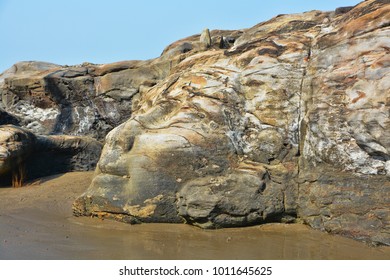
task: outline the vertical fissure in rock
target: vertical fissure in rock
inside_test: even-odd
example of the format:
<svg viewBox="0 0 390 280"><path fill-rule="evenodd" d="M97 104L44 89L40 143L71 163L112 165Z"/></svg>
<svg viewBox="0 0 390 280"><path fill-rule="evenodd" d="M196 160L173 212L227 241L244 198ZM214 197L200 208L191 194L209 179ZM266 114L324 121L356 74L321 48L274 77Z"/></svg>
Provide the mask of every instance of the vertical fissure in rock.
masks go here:
<svg viewBox="0 0 390 280"><path fill-rule="evenodd" d="M304 85L307 74L307 69L310 62L311 54L311 48L312 48L311 43L311 41L308 49L307 54L306 60L307 58L307 64L303 67L302 77L300 85L299 99L298 106L298 149L297 156L299 157L302 153L303 145L301 137L302 137L301 128L302 130L302 123L304 119L305 112L302 112L304 108L303 104L302 106L303 99L302 98Z"/></svg>
<svg viewBox="0 0 390 280"><path fill-rule="evenodd" d="M312 46L314 38L312 38L309 43L307 52L306 61L308 61L304 64L300 86L299 96L298 109L298 140L297 163L297 197L298 201L296 202L296 206L298 209L299 205L300 188L301 180L300 178L301 174L301 156L303 155L304 143L304 137L305 133L302 131L307 128L305 128L304 120L307 110L306 106L304 104L304 100L303 96L304 92L305 81L307 78L307 72L309 67L312 54ZM310 92L312 89L310 86Z"/></svg>

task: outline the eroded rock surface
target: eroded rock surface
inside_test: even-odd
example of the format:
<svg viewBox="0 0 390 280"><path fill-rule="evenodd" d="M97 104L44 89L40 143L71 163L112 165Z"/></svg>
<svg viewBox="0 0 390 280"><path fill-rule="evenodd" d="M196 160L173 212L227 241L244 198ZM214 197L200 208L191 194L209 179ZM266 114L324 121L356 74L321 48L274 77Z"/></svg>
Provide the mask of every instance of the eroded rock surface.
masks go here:
<svg viewBox="0 0 390 280"><path fill-rule="evenodd" d="M0 126L0 176L6 175L16 169L32 152L32 148L35 144L36 138L34 134L27 130L13 126L9 125L5 126ZM1 183L3 183L4 178Z"/></svg>
<svg viewBox="0 0 390 280"><path fill-rule="evenodd" d="M72 171L85 171L94 169L101 153L102 144L96 140L89 137L60 135L52 136L38 136L26 129L10 125L0 126L0 186L8 186L14 183L13 180L18 179L22 184L24 180L33 179L45 176Z"/></svg>
<svg viewBox="0 0 390 280"><path fill-rule="evenodd" d="M0 94L2 98L1 108L19 119L19 125L37 134L63 134L79 136L90 136L100 140L104 138L109 131L130 117L132 100L133 96L152 86L165 76L169 66L169 62L152 62L127 61L105 65L95 65L86 63L79 66L62 66L39 62L19 62L0 76ZM12 121L4 122L2 124L8 124Z"/></svg>
<svg viewBox="0 0 390 280"><path fill-rule="evenodd" d="M320 33L313 39L310 60L303 83L302 98L302 122L300 178L298 215L314 227L380 243L390 244L390 88L390 28L390 8L389 1L366 1L344 14L337 17L321 28Z"/></svg>
<svg viewBox="0 0 390 280"><path fill-rule="evenodd" d="M175 66L187 57L203 51L205 47L204 43L200 41L200 35L195 35L176 42L166 48L160 57L145 61L130 60L100 65L85 63L75 66L63 66L50 63L29 61L17 63L0 75L0 94L1 98L0 107L0 124L16 124L31 131L36 134L44 135L61 134L79 136L89 136L102 141L108 132L128 119L132 114L132 107L138 105L138 99L151 88L169 76ZM227 45L231 44L242 31L228 31L214 30L208 39L212 40L213 45L218 46L219 40L224 39Z"/></svg>

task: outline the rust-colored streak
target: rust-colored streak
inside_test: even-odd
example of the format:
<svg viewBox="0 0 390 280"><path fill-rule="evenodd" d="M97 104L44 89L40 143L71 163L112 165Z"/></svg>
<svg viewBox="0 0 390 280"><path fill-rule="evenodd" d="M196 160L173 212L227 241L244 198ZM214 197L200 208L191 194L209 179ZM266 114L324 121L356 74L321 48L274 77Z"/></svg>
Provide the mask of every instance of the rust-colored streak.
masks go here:
<svg viewBox="0 0 390 280"><path fill-rule="evenodd" d="M361 99L367 96L366 95L365 93L361 91L357 91L358 95L358 97L357 97L353 99L352 98L352 103L354 104Z"/></svg>
<svg viewBox="0 0 390 280"><path fill-rule="evenodd" d="M191 79L191 83L200 85L201 86L205 86L207 84L207 80L203 77L199 76L192 76Z"/></svg>

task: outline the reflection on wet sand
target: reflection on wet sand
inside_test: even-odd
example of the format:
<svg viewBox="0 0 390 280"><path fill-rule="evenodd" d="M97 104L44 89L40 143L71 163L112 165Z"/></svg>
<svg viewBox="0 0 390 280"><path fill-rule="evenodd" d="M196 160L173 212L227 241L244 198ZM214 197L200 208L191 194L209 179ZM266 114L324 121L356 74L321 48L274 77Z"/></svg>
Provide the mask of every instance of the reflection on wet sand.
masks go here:
<svg viewBox="0 0 390 280"><path fill-rule="evenodd" d="M243 259L378 259L390 259L390 253L389 248L372 248L356 241L315 231L303 225L295 225L273 224L248 228L213 230L203 230L186 225L150 224L132 226L122 225L115 228L109 229L109 223L105 223L104 228L94 231L93 238L89 244L90 248L116 248L116 250L106 250L108 259ZM90 223L84 220L84 227L88 227L88 232L91 232Z"/></svg>

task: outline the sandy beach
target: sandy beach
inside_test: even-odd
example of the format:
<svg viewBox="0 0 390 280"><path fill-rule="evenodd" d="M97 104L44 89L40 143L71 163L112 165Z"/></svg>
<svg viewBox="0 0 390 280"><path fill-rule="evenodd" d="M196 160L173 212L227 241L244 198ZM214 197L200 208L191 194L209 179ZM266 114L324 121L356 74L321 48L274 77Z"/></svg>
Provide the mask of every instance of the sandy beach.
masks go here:
<svg viewBox="0 0 390 280"><path fill-rule="evenodd" d="M184 224L152 224L130 225L108 220L86 217L72 217L71 205L75 198L85 191L92 179L93 172L74 172L47 177L30 183L21 188L0 188L0 259L390 259L390 247L370 247L360 242L310 229L304 225L271 224L246 228L236 228L217 230L204 230Z"/></svg>

